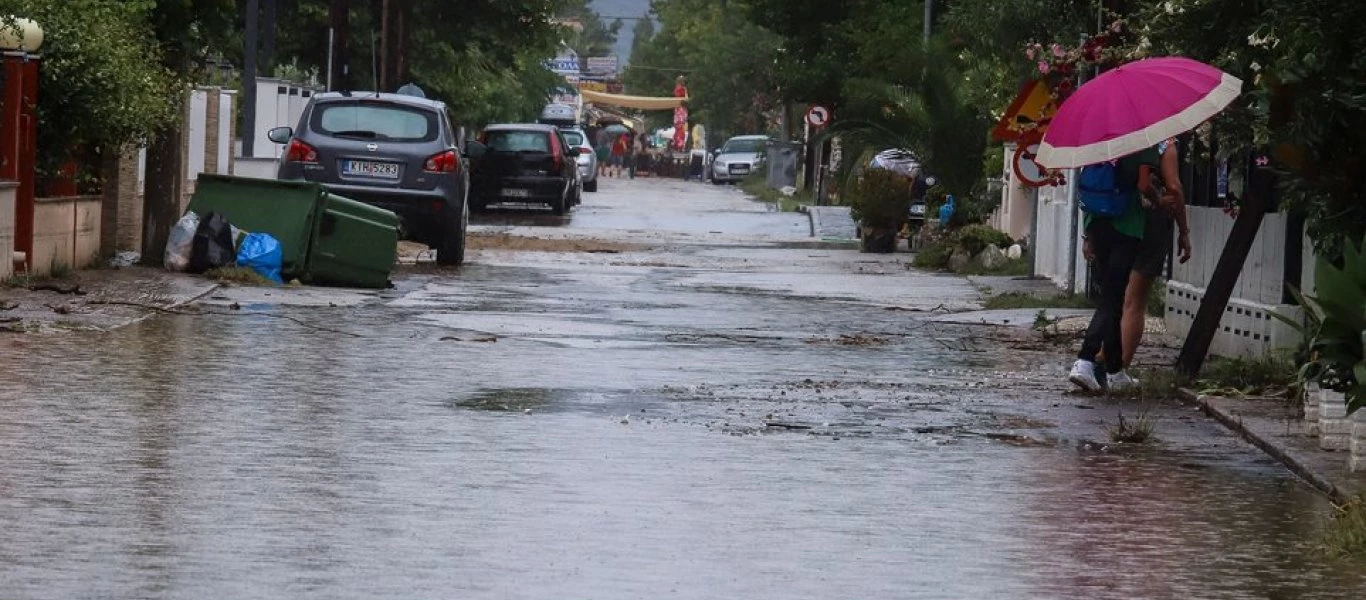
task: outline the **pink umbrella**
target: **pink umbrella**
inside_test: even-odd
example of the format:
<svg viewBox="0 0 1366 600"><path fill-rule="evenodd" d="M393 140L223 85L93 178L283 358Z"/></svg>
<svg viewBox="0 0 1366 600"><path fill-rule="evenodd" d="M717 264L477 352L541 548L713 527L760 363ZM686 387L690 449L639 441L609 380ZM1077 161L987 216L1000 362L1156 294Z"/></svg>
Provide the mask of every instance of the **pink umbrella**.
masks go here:
<svg viewBox="0 0 1366 600"><path fill-rule="evenodd" d="M1142 60L1122 65L1104 73L1084 85L1062 104L1045 133L1035 160L1043 166L1056 169L1080 167L1118 158L1155 145L1165 139L1191 130L1223 109L1239 95L1243 81L1208 65L1182 57L1166 57Z"/></svg>

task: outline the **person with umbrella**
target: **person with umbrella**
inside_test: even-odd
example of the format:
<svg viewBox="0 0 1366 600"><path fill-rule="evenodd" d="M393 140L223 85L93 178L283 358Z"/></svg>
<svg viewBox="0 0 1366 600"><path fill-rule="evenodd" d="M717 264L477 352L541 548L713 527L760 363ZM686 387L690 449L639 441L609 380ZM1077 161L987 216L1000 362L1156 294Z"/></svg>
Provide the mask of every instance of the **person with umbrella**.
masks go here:
<svg viewBox="0 0 1366 600"><path fill-rule="evenodd" d="M1160 206L1164 201L1150 180L1158 165L1157 144L1191 130L1219 112L1241 93L1241 80L1202 63L1179 57L1145 59L1117 67L1082 86L1062 104L1045 133L1035 160L1045 167L1055 169L1088 166L1081 174L1081 206L1086 215L1085 251L1095 264L1101 287L1101 299L1067 380L1090 392L1102 389L1094 368L1103 347L1108 388L1127 388L1137 383L1124 372L1123 336L1121 322L1126 292L1148 221L1139 196L1146 198L1149 206Z"/></svg>

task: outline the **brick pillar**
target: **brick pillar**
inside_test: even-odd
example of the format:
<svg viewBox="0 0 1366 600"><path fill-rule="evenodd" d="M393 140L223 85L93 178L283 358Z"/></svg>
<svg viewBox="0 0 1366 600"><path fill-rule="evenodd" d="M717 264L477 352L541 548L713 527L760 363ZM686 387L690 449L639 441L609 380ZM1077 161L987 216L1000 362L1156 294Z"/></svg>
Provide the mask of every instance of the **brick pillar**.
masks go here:
<svg viewBox="0 0 1366 600"><path fill-rule="evenodd" d="M100 220L99 256L108 258L120 251L137 251L140 246L142 218L142 201L138 186L138 148L129 147L116 154L110 154L103 158L102 171L103 187Z"/></svg>
<svg viewBox="0 0 1366 600"><path fill-rule="evenodd" d="M219 156L219 148L220 138L219 131L220 89L216 87L211 87L207 89L205 137L206 137L203 173L217 174L220 162L226 158Z"/></svg>

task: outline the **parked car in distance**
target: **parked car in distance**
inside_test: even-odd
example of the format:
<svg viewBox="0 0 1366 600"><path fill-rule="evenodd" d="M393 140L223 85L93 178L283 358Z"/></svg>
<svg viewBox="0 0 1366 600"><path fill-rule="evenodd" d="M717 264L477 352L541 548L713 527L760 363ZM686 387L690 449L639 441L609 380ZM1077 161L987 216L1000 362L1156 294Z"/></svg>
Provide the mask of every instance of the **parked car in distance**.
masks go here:
<svg viewBox="0 0 1366 600"><path fill-rule="evenodd" d="M712 182L717 184L738 182L746 178L764 162L769 137L761 135L747 135L729 138L714 155L709 172Z"/></svg>
<svg viewBox="0 0 1366 600"><path fill-rule="evenodd" d="M587 135L583 130L576 128L565 128L560 130L569 145L579 148L579 154L576 159L583 191L592 192L597 192L597 178L598 164L596 154L588 139Z"/></svg>
<svg viewBox="0 0 1366 600"><path fill-rule="evenodd" d="M487 127L480 136L481 152L477 155L472 154L471 175L471 205L474 210L482 210L491 204L503 202L544 203L557 215L565 214L573 205L578 204L582 192L577 161L580 151L578 147L570 145L556 126L541 124L498 124Z"/></svg>
<svg viewBox="0 0 1366 600"><path fill-rule="evenodd" d="M406 95L352 92L315 94L306 106L296 128L280 127L268 131L269 140L287 146L278 166L278 179L319 182L338 195L392 211L401 218L401 238L415 240L437 249L437 263L456 266L464 261L468 214L469 179L467 158L461 154L457 132L451 125L444 102Z"/></svg>

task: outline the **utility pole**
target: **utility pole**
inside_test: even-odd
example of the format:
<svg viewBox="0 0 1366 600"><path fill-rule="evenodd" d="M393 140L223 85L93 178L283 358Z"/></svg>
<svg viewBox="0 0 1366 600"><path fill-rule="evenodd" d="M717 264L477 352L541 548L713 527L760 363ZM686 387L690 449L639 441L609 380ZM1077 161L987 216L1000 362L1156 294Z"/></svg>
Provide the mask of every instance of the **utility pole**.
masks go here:
<svg viewBox="0 0 1366 600"><path fill-rule="evenodd" d="M262 0L264 11L261 22L262 48L260 64L261 70L269 72L275 65L275 58L277 47L278 0Z"/></svg>
<svg viewBox="0 0 1366 600"><path fill-rule="evenodd" d="M348 48L350 0L330 0L329 9L329 54L328 81L329 91L336 90L351 90L349 65L350 59Z"/></svg>
<svg viewBox="0 0 1366 600"><path fill-rule="evenodd" d="M243 154L249 157L255 157L256 105L256 87L259 41L260 0L247 0L243 79L244 97L242 102L244 127L242 132Z"/></svg>
<svg viewBox="0 0 1366 600"><path fill-rule="evenodd" d="M924 0L924 16L923 39L925 45L928 46L931 37L932 29L933 5L933 0Z"/></svg>

